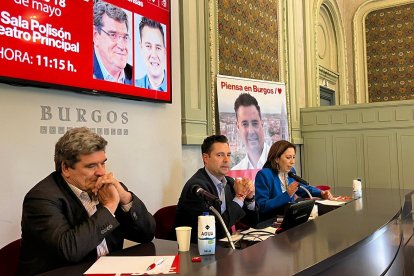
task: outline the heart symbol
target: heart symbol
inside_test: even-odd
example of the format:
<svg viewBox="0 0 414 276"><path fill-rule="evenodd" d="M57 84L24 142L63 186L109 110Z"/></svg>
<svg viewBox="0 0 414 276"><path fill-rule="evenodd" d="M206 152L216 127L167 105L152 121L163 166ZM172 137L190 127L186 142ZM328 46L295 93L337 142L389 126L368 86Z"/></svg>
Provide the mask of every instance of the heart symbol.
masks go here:
<svg viewBox="0 0 414 276"><path fill-rule="evenodd" d="M280 88L277 89L277 90L280 95L282 93L282 89Z"/></svg>

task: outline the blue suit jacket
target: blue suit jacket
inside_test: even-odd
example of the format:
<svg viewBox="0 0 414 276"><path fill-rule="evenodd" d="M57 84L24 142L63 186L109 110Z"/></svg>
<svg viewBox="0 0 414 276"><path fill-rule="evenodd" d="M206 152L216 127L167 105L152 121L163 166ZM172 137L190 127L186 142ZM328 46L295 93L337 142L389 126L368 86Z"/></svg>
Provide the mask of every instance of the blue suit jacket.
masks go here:
<svg viewBox="0 0 414 276"><path fill-rule="evenodd" d="M95 52L94 51L93 58L93 73L96 79L100 79L102 80L104 79L103 74L96 56ZM124 69L125 77L124 84L132 85L132 75L133 67L129 64L128 63Z"/></svg>
<svg viewBox="0 0 414 276"><path fill-rule="evenodd" d="M259 206L260 220L276 216L276 214L283 212L283 208L290 202L294 202L294 196L290 197L287 192L282 192L281 182L278 176L278 172L273 171L271 168L263 168L256 174L255 183L256 203ZM321 191L314 187L307 185L301 184L314 196L321 197ZM296 194L302 197L308 197L306 191L299 188ZM296 181L292 178L288 177L288 181L289 185ZM295 169L293 168L290 170L295 173L296 173Z"/></svg>

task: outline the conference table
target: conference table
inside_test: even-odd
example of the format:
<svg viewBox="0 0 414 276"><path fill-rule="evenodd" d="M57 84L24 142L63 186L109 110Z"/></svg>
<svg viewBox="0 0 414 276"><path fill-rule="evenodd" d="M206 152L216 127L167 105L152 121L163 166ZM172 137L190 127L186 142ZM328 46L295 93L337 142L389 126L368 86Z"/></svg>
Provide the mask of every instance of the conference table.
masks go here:
<svg viewBox="0 0 414 276"><path fill-rule="evenodd" d="M262 241L240 250L233 250L224 246L217 245L215 255L201 256L201 262L192 262L192 257L199 256L196 244L192 244L189 252L178 252L177 242L173 241L155 239L151 243L141 244L110 254L120 256L180 255L180 275L317 275L404 275L404 245L413 236L412 207L412 199L413 191L393 189L365 189L361 198L350 201L344 205L307 222ZM91 261L50 271L41 275L81 275L94 263ZM351 195L351 188L337 188L332 190L334 195Z"/></svg>

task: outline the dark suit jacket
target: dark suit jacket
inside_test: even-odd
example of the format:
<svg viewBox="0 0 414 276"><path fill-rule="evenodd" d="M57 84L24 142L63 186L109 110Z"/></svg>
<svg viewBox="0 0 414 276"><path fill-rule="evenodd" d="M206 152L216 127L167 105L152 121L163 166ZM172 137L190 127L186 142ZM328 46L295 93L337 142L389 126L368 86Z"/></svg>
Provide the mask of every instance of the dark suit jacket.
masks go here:
<svg viewBox="0 0 414 276"><path fill-rule="evenodd" d="M21 225L22 229L22 244L18 275L31 275L97 257L96 248L105 237L109 252L122 248L124 238L139 242L149 242L154 238L155 228L155 220L147 210L143 202L133 194L133 203L129 212L124 212L119 205L114 217L108 209L100 205L97 206L97 211L89 218L88 214L81 202L76 196L59 173L53 172L30 190L24 199Z"/></svg>
<svg viewBox="0 0 414 276"><path fill-rule="evenodd" d="M104 79L103 74L96 56L95 52L94 51L93 58L93 72L94 78L103 80ZM132 83L132 74L133 68L130 64L126 64L126 66L124 69L125 77L124 84L128 84L131 85Z"/></svg>
<svg viewBox="0 0 414 276"><path fill-rule="evenodd" d="M194 185L198 185L202 188L214 195L218 196L216 187L204 168L201 168L189 179L183 188L177 207L175 225L178 226L191 226L191 242L197 242L198 228L198 216L202 215L203 212L208 212L213 215L204 201L197 196L193 194L192 189ZM227 184L225 188L226 204L226 210L222 215L224 221L230 233L231 233L230 228L234 225L247 214L249 223L254 224L257 222L258 214L257 210L252 211L247 209L245 204L242 209L237 203L233 201L235 195L234 184L234 179L226 176ZM225 237L225 233L216 217L216 238L220 239ZM213 207L220 212L220 207L218 203Z"/></svg>

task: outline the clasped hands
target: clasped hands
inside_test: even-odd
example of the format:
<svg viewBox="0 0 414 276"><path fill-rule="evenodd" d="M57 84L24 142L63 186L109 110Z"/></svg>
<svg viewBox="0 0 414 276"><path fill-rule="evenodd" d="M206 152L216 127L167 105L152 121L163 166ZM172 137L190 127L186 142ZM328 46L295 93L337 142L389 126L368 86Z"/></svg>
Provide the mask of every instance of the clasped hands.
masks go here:
<svg viewBox="0 0 414 276"><path fill-rule="evenodd" d="M132 196L130 192L126 191L117 179L113 175L113 173L108 173L99 177L96 182L95 186L92 190L93 194L98 197L100 203L111 211L112 214L114 214L117 208L119 203L124 205L130 203L132 200Z"/></svg>
<svg viewBox="0 0 414 276"><path fill-rule="evenodd" d="M255 187L253 183L249 178L245 177L241 178L239 177L235 179L235 183L234 188L235 188L236 196L244 201L246 198L249 199L253 198L255 194Z"/></svg>

